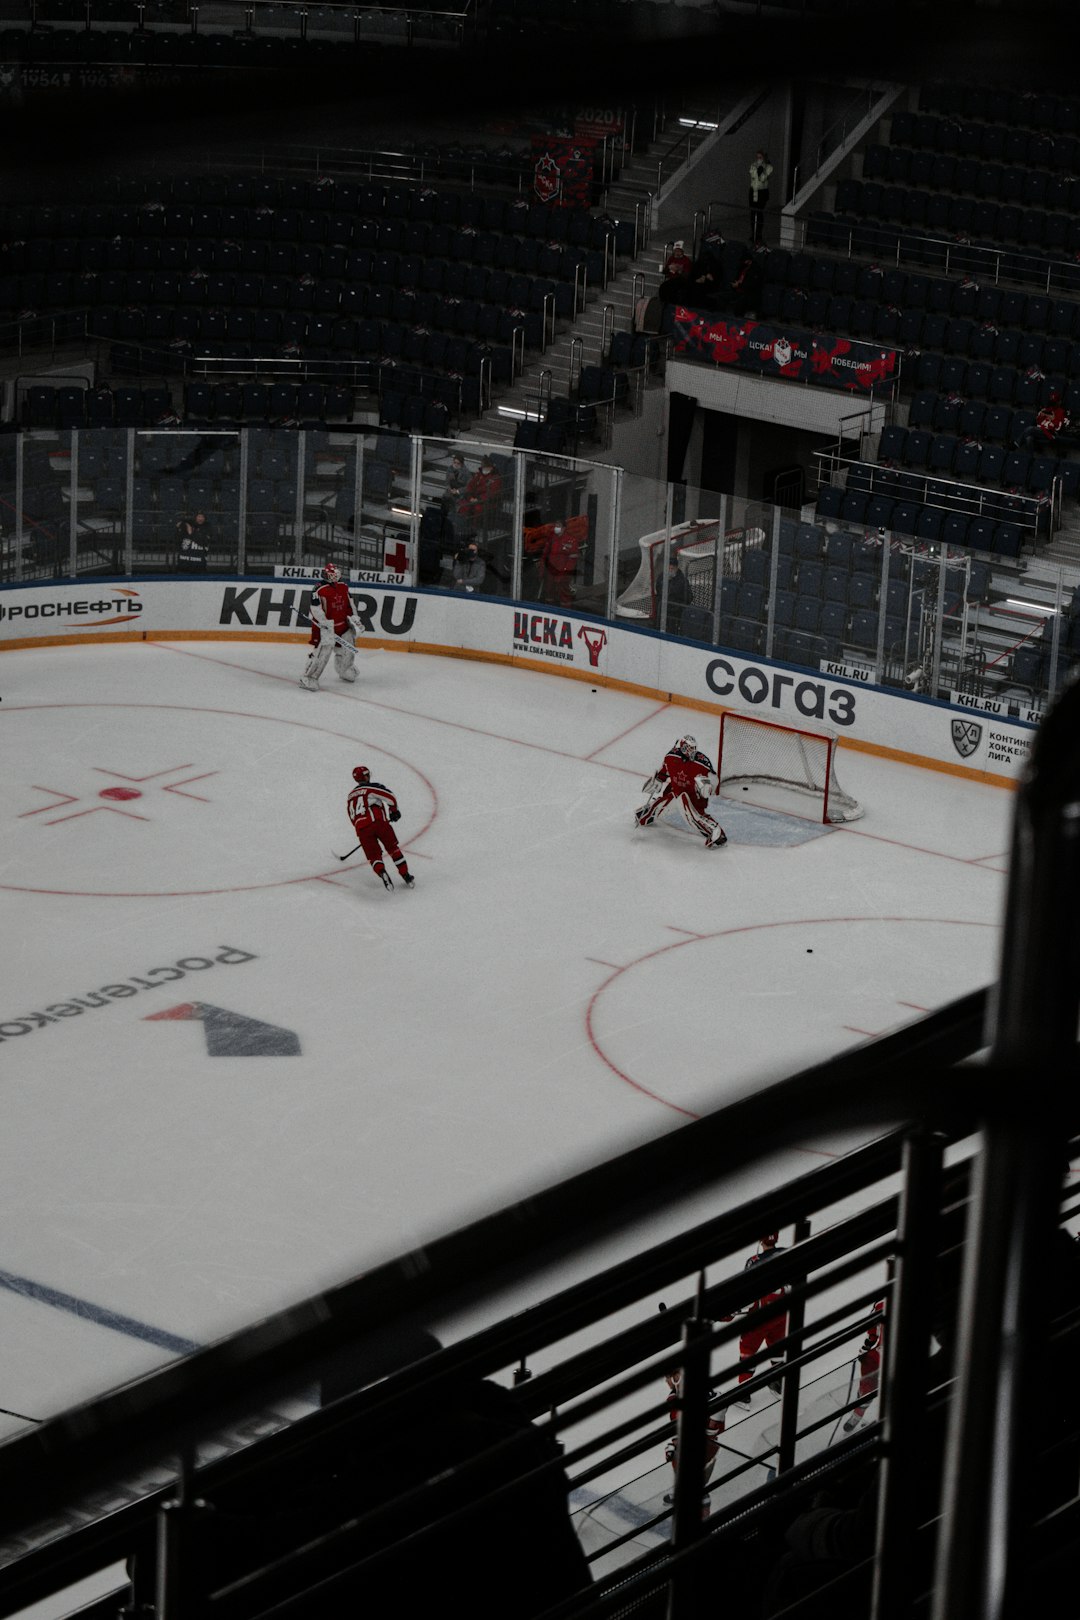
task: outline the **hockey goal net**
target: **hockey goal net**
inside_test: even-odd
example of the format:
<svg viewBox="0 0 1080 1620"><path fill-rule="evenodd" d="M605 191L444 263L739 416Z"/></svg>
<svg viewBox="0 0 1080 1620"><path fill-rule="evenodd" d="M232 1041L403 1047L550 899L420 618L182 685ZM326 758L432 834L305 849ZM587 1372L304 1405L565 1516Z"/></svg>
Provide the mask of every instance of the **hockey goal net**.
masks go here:
<svg viewBox="0 0 1080 1620"><path fill-rule="evenodd" d="M815 818L829 824L855 820L863 814L863 807L840 787L836 771L837 735L824 729L804 729L728 710L722 715L717 767L720 792L727 786L770 785L816 801Z"/></svg>
<svg viewBox="0 0 1080 1620"><path fill-rule="evenodd" d="M744 552L749 549L760 549L765 542L765 532L762 528L741 527L722 530L716 520L696 520L640 537L640 563L636 574L616 601L617 616L656 623L661 603L666 560L669 554L677 560L689 583L692 600L690 606L700 612L702 630L706 619L711 626L718 570L723 578L740 578Z"/></svg>

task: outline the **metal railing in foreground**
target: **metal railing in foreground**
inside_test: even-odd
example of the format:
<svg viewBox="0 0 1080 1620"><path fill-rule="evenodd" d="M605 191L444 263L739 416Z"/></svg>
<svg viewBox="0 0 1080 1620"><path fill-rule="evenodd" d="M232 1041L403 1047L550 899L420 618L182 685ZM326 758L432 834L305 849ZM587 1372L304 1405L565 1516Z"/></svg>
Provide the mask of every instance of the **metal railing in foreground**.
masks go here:
<svg viewBox="0 0 1080 1620"><path fill-rule="evenodd" d="M1017 802L1001 980L900 1031L731 1104L11 1440L0 1448L0 1613L9 1613L83 1576L127 1558L131 1610L165 1617L324 1614L379 1601L403 1582L467 1602L469 1613L568 1616L664 1611L674 1620L709 1612L706 1597L740 1573L773 1586L785 1537L821 1486L850 1482L858 1466L873 1509L868 1543L827 1568L848 1614L962 1620L1025 1613L1042 1571L1079 1546L1080 1421L1070 1391L1080 1293L1062 1264L1063 1227L1080 1209L1061 1194L1074 1143L1078 970L1080 688L1069 688L1042 725ZM834 1163L793 1178L784 1151L816 1142L832 1126L883 1134ZM564 1502L568 1476L587 1562L560 1582L553 1503ZM885 1373L876 1392L854 1384L860 1339L875 1318L884 1322ZM292 1424L273 1408L320 1378L323 1405ZM753 1167L768 1190L728 1209L724 1181ZM795 1233L787 1248L746 1269L746 1253L764 1231ZM499 1298L527 1285L537 1303L508 1315ZM494 1426L476 1417L495 1384L503 1404ZM718 1438L707 1512L701 1508L712 1438ZM665 1376L680 1369L677 1430ZM862 1407L868 1421L848 1435L842 1424ZM750 1343L782 1311L782 1332ZM514 1539L516 1569L507 1572L504 1536ZM676 1439L674 1475L663 1448Z"/></svg>

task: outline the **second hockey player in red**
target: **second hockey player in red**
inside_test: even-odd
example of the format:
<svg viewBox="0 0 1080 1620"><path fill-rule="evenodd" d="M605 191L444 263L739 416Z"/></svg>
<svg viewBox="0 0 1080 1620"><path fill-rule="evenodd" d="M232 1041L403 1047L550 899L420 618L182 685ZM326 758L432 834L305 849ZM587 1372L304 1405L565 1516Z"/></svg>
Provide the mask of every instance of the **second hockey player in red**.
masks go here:
<svg viewBox="0 0 1080 1620"><path fill-rule="evenodd" d="M391 858L405 886L412 888L415 879L409 870L392 824L401 818L396 796L383 784L372 781L369 768L362 765L353 770L354 787L349 795L347 807L359 844L373 869L388 890L395 887L382 859L384 850Z"/></svg>
<svg viewBox="0 0 1080 1620"><path fill-rule="evenodd" d="M868 1407L877 1395L880 1378L882 1350L882 1323L885 1307L884 1301L877 1301L873 1307L874 1316L868 1327L867 1334L858 1354L859 1379L857 1391L857 1403L843 1424L843 1433L852 1433L862 1420Z"/></svg>
<svg viewBox="0 0 1080 1620"><path fill-rule="evenodd" d="M650 827L669 806L677 804L692 829L702 834L706 848L718 848L727 842L725 831L708 812L707 806L714 780L712 763L697 747L695 738L688 735L680 738L668 752L656 773L643 785L650 798L636 811L636 824L641 827Z"/></svg>

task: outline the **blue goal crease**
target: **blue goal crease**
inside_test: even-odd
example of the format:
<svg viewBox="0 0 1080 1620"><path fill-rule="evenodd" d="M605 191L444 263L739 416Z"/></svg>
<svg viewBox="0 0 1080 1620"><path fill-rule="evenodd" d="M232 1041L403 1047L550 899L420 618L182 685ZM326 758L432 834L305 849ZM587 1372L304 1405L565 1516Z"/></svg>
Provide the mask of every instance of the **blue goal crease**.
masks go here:
<svg viewBox="0 0 1080 1620"><path fill-rule="evenodd" d="M198 1343L181 1337L49 1286L0 1270L0 1289L76 1316L92 1323L178 1355L191 1354L204 1347Z"/></svg>

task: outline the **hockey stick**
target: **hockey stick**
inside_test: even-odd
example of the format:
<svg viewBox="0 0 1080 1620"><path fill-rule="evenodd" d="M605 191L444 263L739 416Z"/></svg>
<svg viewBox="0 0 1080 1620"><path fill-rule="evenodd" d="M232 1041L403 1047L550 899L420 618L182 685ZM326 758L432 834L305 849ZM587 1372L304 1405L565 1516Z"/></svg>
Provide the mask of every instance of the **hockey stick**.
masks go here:
<svg viewBox="0 0 1080 1620"><path fill-rule="evenodd" d="M359 844L342 856L335 851L331 851L339 861L344 861L361 849L362 845Z"/></svg>

